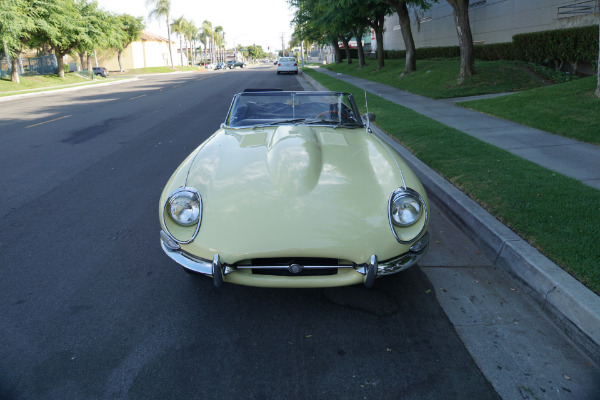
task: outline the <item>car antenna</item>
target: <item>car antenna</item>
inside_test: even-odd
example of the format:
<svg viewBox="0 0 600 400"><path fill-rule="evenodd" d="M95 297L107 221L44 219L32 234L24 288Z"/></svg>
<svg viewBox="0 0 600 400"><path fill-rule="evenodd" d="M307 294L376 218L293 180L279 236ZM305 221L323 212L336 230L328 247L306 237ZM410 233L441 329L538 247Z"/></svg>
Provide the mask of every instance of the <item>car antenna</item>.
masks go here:
<svg viewBox="0 0 600 400"><path fill-rule="evenodd" d="M365 100L366 112L365 116L367 120L367 124L366 128L368 133L372 133L372 131L370 127L370 117L368 109L367 93L368 92L364 91Z"/></svg>

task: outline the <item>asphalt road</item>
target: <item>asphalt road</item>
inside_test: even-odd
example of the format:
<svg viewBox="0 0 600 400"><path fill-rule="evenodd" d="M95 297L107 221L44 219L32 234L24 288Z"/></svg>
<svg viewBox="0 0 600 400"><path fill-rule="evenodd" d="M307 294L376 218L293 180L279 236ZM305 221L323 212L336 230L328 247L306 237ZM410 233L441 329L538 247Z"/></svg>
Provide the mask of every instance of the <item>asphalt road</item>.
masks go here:
<svg viewBox="0 0 600 400"><path fill-rule="evenodd" d="M210 280L187 275L163 254L159 246L158 199L164 184L181 161L222 123L233 94L248 87L278 87L288 90L302 89L295 75L276 75L272 66L250 69L153 76L117 85L31 97L2 104L0 119L0 213L2 220L0 235L0 399L319 399L495 399L499 397L476 365L434 295L430 281L419 267L378 281L371 291L361 286L312 290L274 290L227 285L217 291Z"/></svg>

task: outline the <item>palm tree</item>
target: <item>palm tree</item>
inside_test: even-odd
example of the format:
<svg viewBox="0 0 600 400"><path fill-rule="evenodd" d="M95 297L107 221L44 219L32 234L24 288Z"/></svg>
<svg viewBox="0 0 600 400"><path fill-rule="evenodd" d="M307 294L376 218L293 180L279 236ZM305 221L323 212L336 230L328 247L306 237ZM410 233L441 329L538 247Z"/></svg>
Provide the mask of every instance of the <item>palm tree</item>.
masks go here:
<svg viewBox="0 0 600 400"><path fill-rule="evenodd" d="M199 30L195 25L193 21L187 21L186 19L186 23L184 29L184 35L189 44L187 47L189 52L188 60L190 60L193 66L195 63L195 53L196 45L195 40Z"/></svg>
<svg viewBox="0 0 600 400"><path fill-rule="evenodd" d="M219 57L221 62L225 61L221 50L224 48L224 38L225 34L222 27L221 26L217 26L214 30L214 40L219 53Z"/></svg>
<svg viewBox="0 0 600 400"><path fill-rule="evenodd" d="M210 46L211 62L212 64L215 60L214 59L214 32L212 27L212 23L209 21L205 20L203 23L202 29L207 38L209 46Z"/></svg>
<svg viewBox="0 0 600 400"><path fill-rule="evenodd" d="M201 42L203 46L204 50L203 62L206 63L207 53L208 39L209 39L207 34L203 30L199 30L199 32L197 35L197 40Z"/></svg>
<svg viewBox="0 0 600 400"><path fill-rule="evenodd" d="M168 41L169 55L171 63L171 67L174 68L171 45L171 33L170 12L171 4L170 0L146 0L146 6L149 6L153 8L149 14L149 18L156 18L157 20L162 17L165 17L168 31Z"/></svg>
<svg viewBox="0 0 600 400"><path fill-rule="evenodd" d="M182 16L178 19L174 20L172 24L171 23L171 28L172 32L177 34L179 38L180 42L180 52L181 64L182 68L184 66L183 57L183 51L182 40L184 36L184 31L186 22L183 16Z"/></svg>

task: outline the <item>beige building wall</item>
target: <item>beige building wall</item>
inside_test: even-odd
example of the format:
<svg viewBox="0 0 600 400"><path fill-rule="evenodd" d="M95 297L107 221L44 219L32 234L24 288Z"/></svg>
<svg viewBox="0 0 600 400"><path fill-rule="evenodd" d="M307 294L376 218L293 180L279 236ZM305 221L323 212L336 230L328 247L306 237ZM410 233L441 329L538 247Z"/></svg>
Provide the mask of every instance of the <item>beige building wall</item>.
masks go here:
<svg viewBox="0 0 600 400"><path fill-rule="evenodd" d="M124 70L143 68L166 66L170 66L168 40L159 36L144 31L141 40L132 43L125 48L122 53L122 66ZM118 55L117 51L112 50L96 54L98 66L104 67L111 71L119 71ZM173 60L175 65L180 65L180 58L177 52L177 44L172 41ZM75 62L79 65L79 59L76 54L75 57L67 56L67 63ZM92 58L92 66L96 66L95 62Z"/></svg>
<svg viewBox="0 0 600 400"><path fill-rule="evenodd" d="M469 16L474 43L488 43L510 42L515 34L599 24L600 18L600 13L576 14L563 14L565 10L574 10L564 6L583 5L591 5L593 10L595 1L575 0L470 0ZM416 48L426 47L453 46L458 45L458 40L452 7L444 0L433 4L429 10L410 9L411 26ZM404 44L399 24L398 16L394 13L385 19L384 48L388 50L404 50ZM417 24L417 16L421 22Z"/></svg>

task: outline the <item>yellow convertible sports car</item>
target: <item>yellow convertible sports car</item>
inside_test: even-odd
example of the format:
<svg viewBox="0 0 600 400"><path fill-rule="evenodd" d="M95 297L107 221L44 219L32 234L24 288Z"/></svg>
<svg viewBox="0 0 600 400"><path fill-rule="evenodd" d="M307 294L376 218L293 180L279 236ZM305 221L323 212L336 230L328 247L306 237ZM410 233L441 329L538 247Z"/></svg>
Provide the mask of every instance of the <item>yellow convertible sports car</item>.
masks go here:
<svg viewBox="0 0 600 400"><path fill-rule="evenodd" d="M160 198L159 208L161 245L167 255L189 272L211 276L217 288L225 282L260 287L328 287L361 284L371 287L376 278L398 272L416 264L427 250L429 243L428 227L429 207L426 193L418 179L397 153L372 132L368 125L375 115L361 116L351 94L336 92L293 92L254 89L235 95L226 118L220 129L189 155L168 181Z"/></svg>

